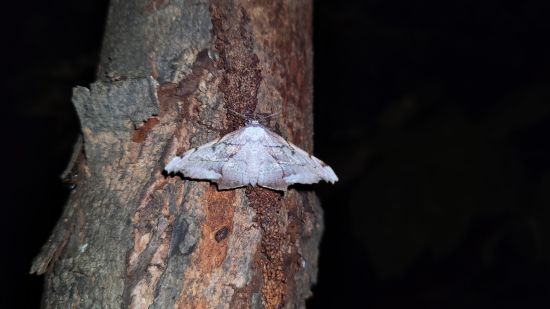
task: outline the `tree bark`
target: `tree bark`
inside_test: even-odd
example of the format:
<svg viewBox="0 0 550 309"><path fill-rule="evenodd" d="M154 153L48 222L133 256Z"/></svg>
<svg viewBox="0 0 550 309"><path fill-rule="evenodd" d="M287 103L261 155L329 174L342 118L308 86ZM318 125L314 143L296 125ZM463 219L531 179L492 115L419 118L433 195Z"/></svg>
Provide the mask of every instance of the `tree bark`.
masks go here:
<svg viewBox="0 0 550 309"><path fill-rule="evenodd" d="M279 113L267 126L306 150L312 151L312 85L311 0L269 1L212 0L208 1L158 0L116 1L111 2L97 79L89 88L79 87L74 88L73 101L82 125L83 147L77 150L69 178L76 184L61 218L41 253L34 261L31 272L46 275L43 308L246 308L301 308L310 294L310 286L316 281L318 246L322 231L322 212L315 194L308 188L292 189L284 194L256 187L219 192L213 184L166 175L162 170L169 159L185 150L221 136L243 125L243 120L226 112L230 109L248 115Z"/></svg>

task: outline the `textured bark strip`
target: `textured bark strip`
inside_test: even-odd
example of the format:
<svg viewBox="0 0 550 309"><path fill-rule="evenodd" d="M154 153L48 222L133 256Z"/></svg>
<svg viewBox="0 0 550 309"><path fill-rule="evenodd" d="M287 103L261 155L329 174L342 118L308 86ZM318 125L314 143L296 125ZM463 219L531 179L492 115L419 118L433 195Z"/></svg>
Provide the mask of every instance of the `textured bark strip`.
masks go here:
<svg viewBox="0 0 550 309"><path fill-rule="evenodd" d="M217 67L223 74L219 89L223 94L227 107L242 114L252 117L255 113L258 102L257 94L262 78L258 57L254 48L254 39L247 10L240 5L231 1L218 0L211 2L210 9L212 17L214 41L214 46L220 55ZM233 126L226 129L225 134L237 128ZM243 119L237 119L237 124L243 125ZM230 117L236 117L232 113Z"/></svg>
<svg viewBox="0 0 550 309"><path fill-rule="evenodd" d="M88 88L75 87L73 101L81 121L85 156L80 155L76 184L62 217L42 252L36 259L31 271L46 276L44 308L302 308L316 279L318 246L322 230L322 212L313 192L291 190L285 194L259 188L218 191L212 183L188 180L163 174L163 167L171 157L227 133L243 124L243 119L228 113L228 109L250 116L280 112L279 116L270 119L269 127L305 149L312 151L312 109L311 1L260 1L214 0L201 2L178 0L111 1L98 75L100 79Z"/></svg>

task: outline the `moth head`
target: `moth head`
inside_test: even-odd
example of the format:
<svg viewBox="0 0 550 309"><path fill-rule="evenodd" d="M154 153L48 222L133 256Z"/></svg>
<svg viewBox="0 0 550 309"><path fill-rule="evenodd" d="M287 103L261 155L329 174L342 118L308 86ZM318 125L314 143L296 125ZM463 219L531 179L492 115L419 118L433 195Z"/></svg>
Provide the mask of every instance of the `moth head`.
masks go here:
<svg viewBox="0 0 550 309"><path fill-rule="evenodd" d="M246 125L249 126L259 126L261 125L259 121L254 119L249 119L246 121Z"/></svg>
<svg viewBox="0 0 550 309"><path fill-rule="evenodd" d="M231 109L226 109L230 112L240 117L245 120L245 125L248 126L262 126L262 122L264 122L268 119L274 116L279 114L279 112L261 116L255 115L252 118L238 112Z"/></svg>

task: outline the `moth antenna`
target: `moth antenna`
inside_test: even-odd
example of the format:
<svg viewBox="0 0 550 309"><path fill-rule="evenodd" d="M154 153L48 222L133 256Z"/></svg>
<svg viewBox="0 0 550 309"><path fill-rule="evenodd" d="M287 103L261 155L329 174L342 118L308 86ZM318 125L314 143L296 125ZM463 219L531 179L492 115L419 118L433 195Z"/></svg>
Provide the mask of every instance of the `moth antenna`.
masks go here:
<svg viewBox="0 0 550 309"><path fill-rule="evenodd" d="M275 112L277 113L273 113L269 115L265 116L262 117L262 121L263 119L264 121L268 119L281 113L282 112Z"/></svg>
<svg viewBox="0 0 550 309"><path fill-rule="evenodd" d="M229 108L227 108L228 111L244 119L244 120L248 120L246 121L250 120L250 118L240 113Z"/></svg>

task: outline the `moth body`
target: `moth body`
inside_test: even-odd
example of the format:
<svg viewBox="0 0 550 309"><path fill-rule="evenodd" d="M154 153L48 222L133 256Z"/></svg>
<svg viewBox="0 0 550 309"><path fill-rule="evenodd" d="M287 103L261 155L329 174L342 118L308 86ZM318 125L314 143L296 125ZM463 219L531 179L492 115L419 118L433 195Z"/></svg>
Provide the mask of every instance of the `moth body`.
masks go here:
<svg viewBox="0 0 550 309"><path fill-rule="evenodd" d="M219 139L185 152L181 157L177 156L166 165L165 170L170 173L175 172L180 172L185 176L192 179L209 180L216 183L220 190L237 188L250 185L255 186L257 185L275 190L286 191L288 186L295 183L308 184L316 183L322 180L332 183L336 182L338 178L330 167L320 160L267 129L256 121L252 120L248 122L246 126L230 133Z"/></svg>

